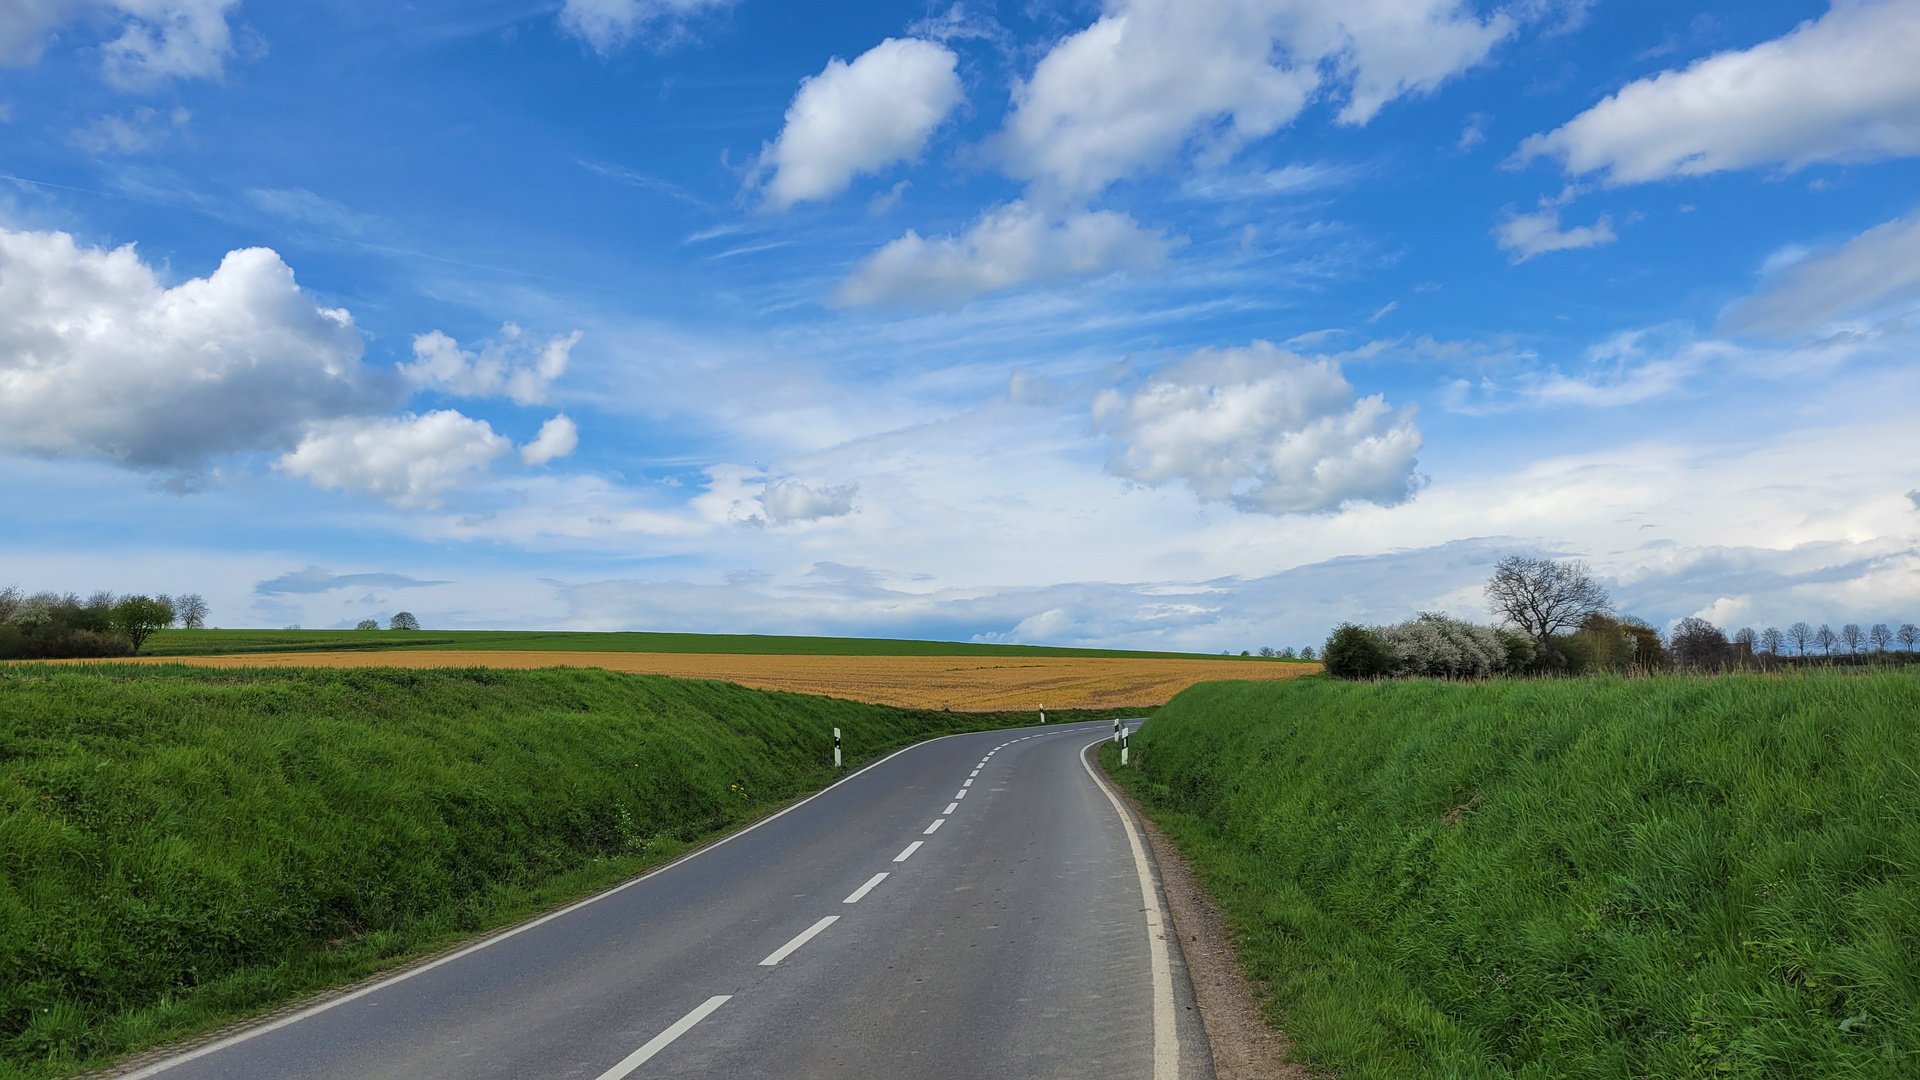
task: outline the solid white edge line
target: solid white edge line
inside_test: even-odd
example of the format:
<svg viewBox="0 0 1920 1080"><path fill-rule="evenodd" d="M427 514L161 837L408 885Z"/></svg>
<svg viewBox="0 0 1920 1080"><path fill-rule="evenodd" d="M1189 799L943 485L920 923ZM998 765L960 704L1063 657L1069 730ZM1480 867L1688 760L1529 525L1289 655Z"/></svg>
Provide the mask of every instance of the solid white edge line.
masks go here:
<svg viewBox="0 0 1920 1080"><path fill-rule="evenodd" d="M917 840L912 842L899 854L892 861L896 863L901 863L905 861L918 849L923 845L924 841Z"/></svg>
<svg viewBox="0 0 1920 1080"><path fill-rule="evenodd" d="M959 804L957 801L949 804L947 808L942 813L946 815L952 815L957 809Z"/></svg>
<svg viewBox="0 0 1920 1080"><path fill-rule="evenodd" d="M865 883L843 900L843 904L852 904L856 903L866 896L871 890L889 876L888 872L879 872L874 875Z"/></svg>
<svg viewBox="0 0 1920 1080"><path fill-rule="evenodd" d="M902 754L942 741L982 734L978 732L961 732L934 738L902 748L854 772L827 787L733 833L609 889L480 940L457 951L270 1022L262 1024L126 1074L117 1080L145 1080L166 1070L288 1026L412 978L598 902L714 850L773 821ZM896 862L902 861L919 844L917 840Z"/></svg>
<svg viewBox="0 0 1920 1080"><path fill-rule="evenodd" d="M924 830L923 835L930 835L939 829L945 822L946 818L942 817L935 820Z"/></svg>
<svg viewBox="0 0 1920 1080"><path fill-rule="evenodd" d="M840 918L837 914L822 918L761 961L759 966L775 966Z"/></svg>
<svg viewBox="0 0 1920 1080"><path fill-rule="evenodd" d="M704 1003L663 1031L626 1058L599 1076L596 1080L622 1080L636 1069L697 1024L730 999L732 995L717 995L707 999Z"/></svg>
<svg viewBox="0 0 1920 1080"><path fill-rule="evenodd" d="M1113 806L1123 825L1136 867L1146 916L1153 982L1154 1080L1179 1080L1179 1059L1170 955L1166 940L1160 904L1141 837L1132 820L1117 796L1089 762L1086 750L1111 740L1103 739L1081 750L1080 759L1084 768Z"/></svg>

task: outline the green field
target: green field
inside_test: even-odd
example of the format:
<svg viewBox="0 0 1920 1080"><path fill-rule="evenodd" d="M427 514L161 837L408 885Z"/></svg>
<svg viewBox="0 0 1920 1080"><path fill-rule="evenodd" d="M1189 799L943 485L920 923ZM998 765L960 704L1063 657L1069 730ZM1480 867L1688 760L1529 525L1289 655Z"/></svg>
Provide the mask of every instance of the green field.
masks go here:
<svg viewBox="0 0 1920 1080"><path fill-rule="evenodd" d="M65 1076L102 1058L188 1033L370 972L627 877L832 781L830 728L842 727L850 767L927 736L1031 722L1031 714L946 714L750 690L732 684L586 670L225 669L0 665L0 1078Z"/></svg>
<svg viewBox="0 0 1920 1080"><path fill-rule="evenodd" d="M1142 768L1116 771L1188 855L1235 928L1243 964L1272 991L1268 1010L1305 1060L1349 1080L1425 1078L1909 1078L1920 1075L1920 676L1888 673L1457 683L1211 683L1181 693L1146 724L1131 744Z"/></svg>
<svg viewBox="0 0 1920 1080"><path fill-rule="evenodd" d="M1182 657L1221 659L1220 655L886 639L753 635L721 635L633 632L487 631L219 630L163 630L151 637L142 652L162 656L215 655L260 652L429 649L692 653L766 655L987 656Z"/></svg>

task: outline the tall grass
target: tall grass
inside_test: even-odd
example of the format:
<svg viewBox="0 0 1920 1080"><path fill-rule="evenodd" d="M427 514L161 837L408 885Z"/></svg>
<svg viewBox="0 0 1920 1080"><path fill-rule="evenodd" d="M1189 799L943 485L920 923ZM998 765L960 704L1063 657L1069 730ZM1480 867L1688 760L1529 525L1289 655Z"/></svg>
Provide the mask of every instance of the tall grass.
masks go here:
<svg viewBox="0 0 1920 1080"><path fill-rule="evenodd" d="M1889 674L1514 682L1345 684L1327 680L1197 685L1162 708L1133 741L1141 769L1118 772L1191 857L1236 928L1244 964L1272 989L1270 1012L1305 1059L1350 1078L1916 1077L1920 1064L1920 677Z"/></svg>
<svg viewBox="0 0 1920 1080"><path fill-rule="evenodd" d="M831 727L841 727L852 765L926 736L1031 721L1031 715L943 714L744 689L736 685L594 671L228 670L20 665L0 668L0 1077L47 1077L374 971L403 958L618 880L831 780Z"/></svg>

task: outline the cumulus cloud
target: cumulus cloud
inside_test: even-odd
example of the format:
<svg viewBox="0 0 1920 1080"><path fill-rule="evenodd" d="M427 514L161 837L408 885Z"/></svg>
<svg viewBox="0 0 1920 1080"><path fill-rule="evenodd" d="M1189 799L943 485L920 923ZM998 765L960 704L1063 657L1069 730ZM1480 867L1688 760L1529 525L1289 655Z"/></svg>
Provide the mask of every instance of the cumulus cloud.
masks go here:
<svg viewBox="0 0 1920 1080"><path fill-rule="evenodd" d="M527 337L520 327L510 322L503 325L500 336L477 351L461 349L455 339L437 330L417 336L413 343L414 362L399 366L400 373L411 385L461 397L491 397L503 394L519 405L543 404L550 384L564 374L570 361L570 351L583 335L577 330L539 343Z"/></svg>
<svg viewBox="0 0 1920 1080"><path fill-rule="evenodd" d="M702 12L731 6L733 0L566 0L558 17L563 31L581 39L601 55L608 55L649 29L664 27L673 33L684 19Z"/></svg>
<svg viewBox="0 0 1920 1080"><path fill-rule="evenodd" d="M792 479L768 483L760 498L768 521L778 524L844 516L852 512L857 485L822 485L816 488Z"/></svg>
<svg viewBox="0 0 1920 1080"><path fill-rule="evenodd" d="M130 245L111 250L82 246L66 233L0 231L0 449L50 456L89 456L139 467L197 468L214 456L240 451L278 451L294 445L310 421L386 406L392 395L361 368L362 339L348 311L319 306L276 253L264 247L232 251L210 275L167 288Z"/></svg>
<svg viewBox="0 0 1920 1080"><path fill-rule="evenodd" d="M542 466L572 453L578 447L579 437L577 424L564 414L558 414L544 423L533 440L520 447L520 455L524 463L533 466Z"/></svg>
<svg viewBox="0 0 1920 1080"><path fill-rule="evenodd" d="M1306 358L1258 341L1246 349L1201 350L1157 372L1137 391L1103 390L1092 406L1095 425L1115 442L1107 467L1114 474L1150 485L1182 480L1204 501L1229 502L1243 510L1277 514L1330 510L1352 501L1391 505L1406 501L1416 491L1415 456L1424 443L1411 408L1395 411L1377 394L1359 400L1333 360Z"/></svg>
<svg viewBox="0 0 1920 1080"><path fill-rule="evenodd" d="M1158 267L1174 244L1164 233L1143 228L1129 215L1111 211L1075 211L1056 218L1023 200L991 209L962 236L922 237L912 230L866 257L837 288L832 299L840 305L904 305L949 306L1023 282L1049 281Z"/></svg>
<svg viewBox="0 0 1920 1080"><path fill-rule="evenodd" d="M1911 305L1920 300L1920 211L1865 231L1835 249L1801 258L1786 266L1766 287L1729 310L1723 323L1731 330L1789 335L1814 329L1844 316Z"/></svg>
<svg viewBox="0 0 1920 1080"><path fill-rule="evenodd" d="M1497 245L1509 254L1511 261L1516 264L1546 253L1592 247L1614 242L1617 238L1608 215L1602 214L1593 225L1562 228L1560 212L1557 208L1545 207L1538 212L1530 214L1511 213L1496 225L1493 231Z"/></svg>
<svg viewBox="0 0 1920 1080"><path fill-rule="evenodd" d="M1219 153L1270 134L1293 120L1330 82L1346 89L1340 121L1362 125L1397 96L1432 91L1447 78L1480 62L1517 24L1507 13L1480 18L1461 0L1108 0L1097 22L1059 42L1015 90L1012 112L995 144L1010 173L1068 192L1088 195L1139 169L1168 158L1198 137Z"/></svg>
<svg viewBox="0 0 1920 1080"><path fill-rule="evenodd" d="M38 62L54 29L83 18L104 20L118 27L119 35L101 46L103 75L111 84L128 89L147 89L169 78L220 78L225 60L233 52L227 16L240 0L10 0L0 6L0 64L23 67Z"/></svg>
<svg viewBox="0 0 1920 1080"><path fill-rule="evenodd" d="M303 477L319 488L366 493L405 509L436 505L447 491L473 482L481 470L513 447L510 441L494 432L485 421L469 418L454 410L439 410L422 415L404 414L398 417L350 417L316 423L295 449L279 458L275 466L292 475Z"/></svg>
<svg viewBox="0 0 1920 1080"><path fill-rule="evenodd" d="M1819 162L1869 160L1920 152L1920 7L1909 0L1836 0L1821 18L1804 22L1784 36L1746 50L1718 54L1630 84L1553 132L1528 137L1515 157L1516 164L1541 156L1558 158L1571 175L1604 172L1609 184L1626 184L1764 165L1795 169Z"/></svg>
<svg viewBox="0 0 1920 1080"><path fill-rule="evenodd" d="M804 79L785 115L785 125L778 138L763 151L760 168L773 170L764 192L768 205L781 210L800 202L830 198L846 190L856 174L872 174L892 164L919 157L934 129L964 100L954 52L927 40L888 38L849 63L834 57L820 74Z"/></svg>

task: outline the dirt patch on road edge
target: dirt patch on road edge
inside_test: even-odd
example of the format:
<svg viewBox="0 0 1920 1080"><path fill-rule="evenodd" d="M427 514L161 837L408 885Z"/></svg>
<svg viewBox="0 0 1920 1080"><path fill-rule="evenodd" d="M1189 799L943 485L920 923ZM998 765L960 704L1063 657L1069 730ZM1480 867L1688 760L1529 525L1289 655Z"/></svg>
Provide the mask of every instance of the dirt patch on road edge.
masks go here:
<svg viewBox="0 0 1920 1080"><path fill-rule="evenodd" d="M1217 1080L1316 1080L1317 1074L1290 1060L1290 1045L1284 1033L1268 1026L1233 949L1226 922L1179 851L1150 820L1136 801L1117 784L1113 786L1130 805L1149 842L1211 1049Z"/></svg>

